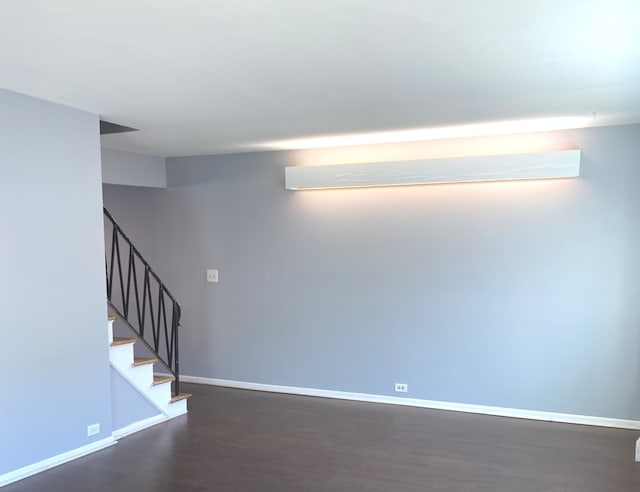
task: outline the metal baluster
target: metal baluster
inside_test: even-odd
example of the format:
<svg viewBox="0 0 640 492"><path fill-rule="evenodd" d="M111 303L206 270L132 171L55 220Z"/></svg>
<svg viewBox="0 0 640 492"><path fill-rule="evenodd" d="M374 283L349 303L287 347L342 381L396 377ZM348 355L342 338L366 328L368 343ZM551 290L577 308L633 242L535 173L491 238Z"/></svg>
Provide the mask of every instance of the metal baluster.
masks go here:
<svg viewBox="0 0 640 492"><path fill-rule="evenodd" d="M120 249L119 242L118 238L116 238L116 255L118 270L119 281L121 292L122 304L123 310L125 307L125 300L124 295L125 297L124 281L122 273L122 269ZM117 225L115 225L117 231L119 232L119 229Z"/></svg>
<svg viewBox="0 0 640 492"><path fill-rule="evenodd" d="M107 295L108 300L111 301L112 297L113 278L114 270L113 265L114 267L115 244L117 240L117 231L114 224L112 222L112 228L113 226L112 233L111 253L110 270L110 275L108 284L109 288Z"/></svg>
<svg viewBox="0 0 640 492"><path fill-rule="evenodd" d="M149 275L147 275L147 285L146 283L148 297L149 307L149 313L151 322L152 336L153 334L154 349L157 354L159 347L159 342L158 335L156 332L156 324L154 316L153 302L150 282L149 279ZM146 268L149 273L150 268L147 264Z"/></svg>
<svg viewBox="0 0 640 492"><path fill-rule="evenodd" d="M175 355L174 366L175 386L175 391L176 395L180 395L179 380L179 363L178 336L178 332L180 313L180 307L174 300L173 305L172 328L173 335Z"/></svg>

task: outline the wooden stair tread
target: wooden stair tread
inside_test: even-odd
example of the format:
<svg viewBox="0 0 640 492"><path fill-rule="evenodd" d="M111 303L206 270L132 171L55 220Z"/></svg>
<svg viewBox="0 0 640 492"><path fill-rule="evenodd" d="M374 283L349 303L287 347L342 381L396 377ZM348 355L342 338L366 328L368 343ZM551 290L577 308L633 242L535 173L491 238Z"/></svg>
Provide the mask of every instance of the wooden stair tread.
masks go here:
<svg viewBox="0 0 640 492"><path fill-rule="evenodd" d="M154 374L153 378L153 382L152 385L156 385L174 381L175 377L171 375L158 375Z"/></svg>
<svg viewBox="0 0 640 492"><path fill-rule="evenodd" d="M115 321L117 318L117 316L110 315L112 316L108 316L108 321Z"/></svg>
<svg viewBox="0 0 640 492"><path fill-rule="evenodd" d="M134 361L132 365L135 366L139 366L148 364L152 364L159 361L157 360L159 359L152 357L134 357Z"/></svg>
<svg viewBox="0 0 640 492"><path fill-rule="evenodd" d="M112 342L111 345L114 346L136 343L139 340L136 338L132 338L114 337Z"/></svg>
<svg viewBox="0 0 640 492"><path fill-rule="evenodd" d="M191 394L187 393L181 393L177 395L173 395L170 401L172 403L183 400L188 399L192 396Z"/></svg>

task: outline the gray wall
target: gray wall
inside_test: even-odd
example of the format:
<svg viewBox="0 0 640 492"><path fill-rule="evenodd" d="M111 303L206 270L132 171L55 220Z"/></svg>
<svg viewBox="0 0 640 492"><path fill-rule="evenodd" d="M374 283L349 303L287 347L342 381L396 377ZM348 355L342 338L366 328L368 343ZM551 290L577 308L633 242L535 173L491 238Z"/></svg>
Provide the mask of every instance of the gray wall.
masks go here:
<svg viewBox="0 0 640 492"><path fill-rule="evenodd" d="M135 153L106 148L103 147L101 151L102 163L102 177L103 183L112 184L164 188L166 187L166 166L164 157L149 156Z"/></svg>
<svg viewBox="0 0 640 492"><path fill-rule="evenodd" d="M640 419L639 254L638 213L640 209L640 125L556 132L538 137L538 143L548 140L556 148L583 148L582 175L579 179L460 184L415 187L293 192L283 189L284 166L329 158L327 151L265 153L168 159L168 190L145 190L108 187L105 192L106 205L118 210L135 237L153 247L155 266L184 306L181 365L184 374L264 383L392 395L394 382L409 383L409 397L618 418ZM220 269L220 284L205 284L205 268ZM503 145L518 148L517 135Z"/></svg>
<svg viewBox="0 0 640 492"><path fill-rule="evenodd" d="M97 116L0 89L0 334L1 338L0 377L4 393L0 423L0 474L4 473L79 447L111 435L110 390L105 294L103 233L101 201L100 146ZM101 423L101 433L87 438L86 425Z"/></svg>

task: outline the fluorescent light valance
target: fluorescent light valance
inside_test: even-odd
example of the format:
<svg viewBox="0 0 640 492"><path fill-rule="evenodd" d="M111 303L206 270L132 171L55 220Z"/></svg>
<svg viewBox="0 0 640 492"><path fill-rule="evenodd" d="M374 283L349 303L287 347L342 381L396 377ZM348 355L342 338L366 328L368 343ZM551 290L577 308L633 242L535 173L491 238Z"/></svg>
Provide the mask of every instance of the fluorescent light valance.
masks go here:
<svg viewBox="0 0 640 492"><path fill-rule="evenodd" d="M561 151L500 155L457 157L385 162L289 167L285 168L285 187L291 190L412 185L483 181L560 178L578 177L580 167L580 150Z"/></svg>

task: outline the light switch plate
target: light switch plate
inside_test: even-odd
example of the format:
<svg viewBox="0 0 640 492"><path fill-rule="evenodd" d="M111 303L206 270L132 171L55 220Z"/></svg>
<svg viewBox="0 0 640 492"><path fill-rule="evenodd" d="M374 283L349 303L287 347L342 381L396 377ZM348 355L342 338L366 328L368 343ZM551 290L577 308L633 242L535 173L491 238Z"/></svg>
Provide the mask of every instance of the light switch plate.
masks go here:
<svg viewBox="0 0 640 492"><path fill-rule="evenodd" d="M218 270L216 269L208 269L206 272L206 278L208 283L218 283Z"/></svg>

